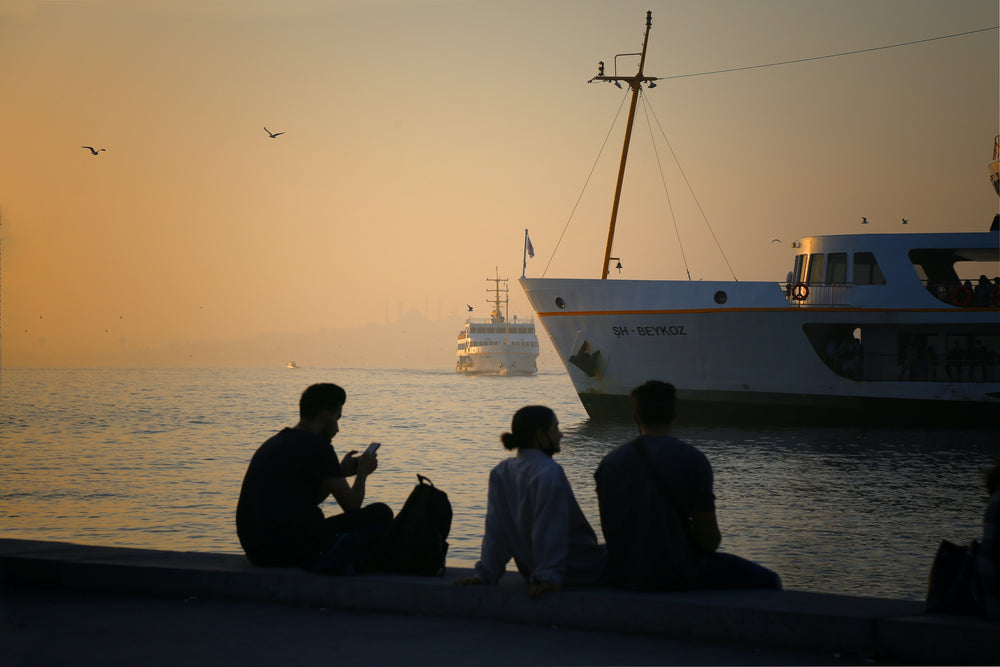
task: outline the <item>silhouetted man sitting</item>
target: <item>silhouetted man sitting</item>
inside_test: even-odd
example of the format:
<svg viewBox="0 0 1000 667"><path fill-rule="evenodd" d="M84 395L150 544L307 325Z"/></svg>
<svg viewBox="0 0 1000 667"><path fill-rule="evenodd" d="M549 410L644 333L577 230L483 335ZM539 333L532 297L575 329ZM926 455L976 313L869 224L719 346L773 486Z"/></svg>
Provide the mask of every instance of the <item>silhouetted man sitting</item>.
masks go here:
<svg viewBox="0 0 1000 667"><path fill-rule="evenodd" d="M339 462L331 440L338 433L346 392L336 384L322 383L307 387L300 400L300 422L293 428L285 428L261 445L251 460L242 485L236 516L238 537L248 558L255 565L278 566L299 566L323 572L344 573L363 566L392 521L393 512L386 504L378 503L363 507L366 478L377 469L377 455L350 451ZM344 513L325 518L320 505L331 494L340 505ZM346 476L355 475L353 486L348 484Z"/></svg>
<svg viewBox="0 0 1000 667"><path fill-rule="evenodd" d="M782 589L780 577L768 569L742 558L717 551L721 538L715 514L712 468L704 454L693 446L670 436L676 403L674 386L664 382L650 381L631 391L630 398L640 435L606 455L595 473L602 527L609 554L606 572L607 583L637 589L752 588Z"/></svg>

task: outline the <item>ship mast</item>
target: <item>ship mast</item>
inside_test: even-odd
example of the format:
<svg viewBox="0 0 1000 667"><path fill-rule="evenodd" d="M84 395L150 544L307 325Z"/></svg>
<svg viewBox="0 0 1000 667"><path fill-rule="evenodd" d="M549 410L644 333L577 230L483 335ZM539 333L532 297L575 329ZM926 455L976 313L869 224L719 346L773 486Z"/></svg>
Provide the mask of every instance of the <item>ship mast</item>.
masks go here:
<svg viewBox="0 0 1000 667"><path fill-rule="evenodd" d="M509 344L509 289L507 285L508 278L499 279L498 267L495 267L496 277L492 278L487 277L487 281L495 283L495 288L487 288L487 292L494 292L494 306L492 319L495 324L495 318L500 316L503 320L505 335L505 344ZM500 295L502 291L504 295L504 312L500 311ZM504 288L500 287L500 282L504 283Z"/></svg>
<svg viewBox="0 0 1000 667"><path fill-rule="evenodd" d="M630 141L634 118L638 97L642 83L648 82L651 88L659 77L649 77L643 76L643 72L649 33L651 26L651 11L647 11L645 31L641 53L616 54L615 59L615 76L604 76L604 65L603 61L599 63L599 74L589 81L598 81L613 82L620 87L619 81L626 82L632 90L632 94L625 135L611 216L604 260L602 267L601 278L606 280L608 274L617 216ZM633 56L640 55L638 70L636 76L617 76L617 59L621 56Z"/></svg>

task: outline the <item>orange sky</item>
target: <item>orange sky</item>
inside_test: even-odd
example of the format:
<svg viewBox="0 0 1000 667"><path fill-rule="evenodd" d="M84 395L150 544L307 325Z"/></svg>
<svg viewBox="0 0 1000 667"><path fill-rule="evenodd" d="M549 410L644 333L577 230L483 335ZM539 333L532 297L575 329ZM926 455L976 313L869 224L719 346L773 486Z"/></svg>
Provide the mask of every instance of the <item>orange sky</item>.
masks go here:
<svg viewBox="0 0 1000 667"><path fill-rule="evenodd" d="M440 354L424 355L418 365L452 367L453 335L465 317L465 303L484 305L487 275L520 276L524 228L528 228L537 253L528 275L541 275L566 224L625 93L605 84L586 85L599 61L640 49L646 9L654 11L645 73L665 77L860 50L998 25L997 1L827 0L544 2L265 0L126 0L39 2L0 0L0 221L0 360L4 366L185 362L162 352L180 344L215 344L277 333L301 335L386 324L413 310L450 332ZM661 125L738 278L782 280L792 261L787 242L805 235L853 232L864 215L874 231L899 231L904 216L911 231L985 231L998 205L984 170L998 129L998 36L996 30L899 48L769 68L666 80L644 94L655 119L639 110L613 255L622 257L624 278L686 277L647 127L652 124L692 278L727 279L728 271L656 127ZM622 137L620 125L612 135L546 276L598 277ZM526 299L512 280L512 309L527 314ZM351 365L349 353L300 363ZM381 364L410 363L383 349ZM94 158L81 145L107 148ZM263 126L286 134L269 139Z"/></svg>

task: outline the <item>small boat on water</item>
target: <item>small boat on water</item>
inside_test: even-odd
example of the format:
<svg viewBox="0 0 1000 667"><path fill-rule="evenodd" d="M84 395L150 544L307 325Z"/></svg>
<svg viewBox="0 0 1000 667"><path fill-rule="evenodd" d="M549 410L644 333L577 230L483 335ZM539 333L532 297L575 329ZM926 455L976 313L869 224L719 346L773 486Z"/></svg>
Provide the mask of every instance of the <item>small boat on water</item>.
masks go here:
<svg viewBox="0 0 1000 667"><path fill-rule="evenodd" d="M499 278L498 272L495 277L486 279L494 285L486 291L493 294L487 303L492 302L492 311L488 319L468 317L463 328L458 334L456 372L466 374L518 375L534 375L537 371L536 360L540 352L533 319L521 320L515 315L512 320L508 317L509 301L508 278Z"/></svg>
<svg viewBox="0 0 1000 667"><path fill-rule="evenodd" d="M1000 427L1000 236L995 219L991 230L971 233L862 234L805 237L790 244L794 253L785 281L607 280L616 216L636 101L642 85L657 80L642 73L652 14L648 14L638 73L634 76L604 76L603 67L595 80L628 83L632 99L601 279L520 278L521 285L562 360L585 409L595 419L627 418L631 412L628 395L632 388L652 378L671 382L678 390L678 421L692 423L880 424L906 426ZM1000 137L995 142L990 177L1000 195Z"/></svg>
<svg viewBox="0 0 1000 667"><path fill-rule="evenodd" d="M295 361L290 361L285 364L285 368L288 369L296 369L299 367L298 366Z"/></svg>

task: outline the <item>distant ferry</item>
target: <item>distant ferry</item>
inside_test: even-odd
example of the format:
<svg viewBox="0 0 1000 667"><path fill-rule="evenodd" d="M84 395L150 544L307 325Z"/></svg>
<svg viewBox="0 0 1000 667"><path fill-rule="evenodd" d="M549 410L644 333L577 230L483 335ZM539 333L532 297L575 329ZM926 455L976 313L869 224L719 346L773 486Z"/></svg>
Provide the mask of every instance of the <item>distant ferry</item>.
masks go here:
<svg viewBox="0 0 1000 667"><path fill-rule="evenodd" d="M540 352L533 319L519 320L515 314L512 322L508 317L509 299L508 278L499 279L498 272L495 278L486 278L495 285L486 291L493 293L493 309L488 319L468 317L463 328L458 334L456 372L467 374L519 375L534 375L537 371L536 360Z"/></svg>
<svg viewBox="0 0 1000 667"><path fill-rule="evenodd" d="M785 282L642 280L607 280L614 226L628 143L626 139L601 279L521 278L521 285L552 341L588 414L594 419L629 417L629 390L652 378L670 382L677 387L679 421L711 423L801 423L971 426L1000 427L1000 238L996 218L990 231L960 233L856 234L803 237L791 244L795 256ZM645 38L637 76L604 76L603 63L597 80L628 83L633 92L632 111L641 85L656 80L641 73L647 44ZM1000 195L1000 142L995 139L990 178Z"/></svg>

